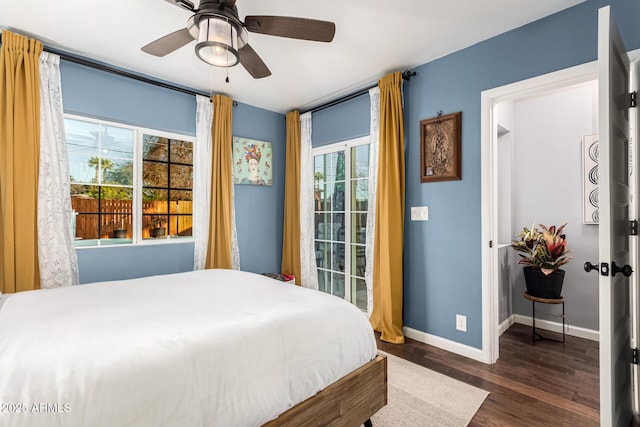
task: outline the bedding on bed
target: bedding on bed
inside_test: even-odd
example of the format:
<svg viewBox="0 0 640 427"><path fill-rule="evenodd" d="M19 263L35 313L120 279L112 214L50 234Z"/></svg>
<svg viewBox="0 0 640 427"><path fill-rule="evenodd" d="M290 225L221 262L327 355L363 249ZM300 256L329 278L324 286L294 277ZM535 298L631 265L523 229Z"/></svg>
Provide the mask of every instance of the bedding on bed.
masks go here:
<svg viewBox="0 0 640 427"><path fill-rule="evenodd" d="M0 310L0 425L9 427L28 426L259 426L313 395L326 386L373 359L376 354L375 338L366 316L352 304L331 295L290 285L256 274L226 270L202 270L193 272L14 294L5 300Z"/></svg>

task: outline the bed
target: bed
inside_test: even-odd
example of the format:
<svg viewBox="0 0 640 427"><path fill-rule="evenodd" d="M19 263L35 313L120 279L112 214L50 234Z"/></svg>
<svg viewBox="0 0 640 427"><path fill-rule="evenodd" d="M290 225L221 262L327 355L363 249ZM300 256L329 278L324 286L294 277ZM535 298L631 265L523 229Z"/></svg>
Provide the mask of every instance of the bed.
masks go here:
<svg viewBox="0 0 640 427"><path fill-rule="evenodd" d="M376 354L375 338L366 318L354 305L330 295L294 286L255 274L226 270L204 270L192 272L5 295L0 298L0 425L9 427L66 426L300 426L305 425L358 426L386 403L386 359Z"/></svg>

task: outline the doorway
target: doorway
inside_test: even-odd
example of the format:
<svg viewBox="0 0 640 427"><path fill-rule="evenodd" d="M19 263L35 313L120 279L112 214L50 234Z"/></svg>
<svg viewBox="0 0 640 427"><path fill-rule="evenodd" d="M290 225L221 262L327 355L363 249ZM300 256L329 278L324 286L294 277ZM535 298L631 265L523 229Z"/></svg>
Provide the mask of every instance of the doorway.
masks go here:
<svg viewBox="0 0 640 427"><path fill-rule="evenodd" d="M542 94L552 94L567 88L588 84L597 80L597 61L588 63L481 92L481 155L482 269L482 305L483 309L482 322L482 362L494 364L499 356L499 336L510 324L504 322L509 307L500 312L502 298L504 307L506 291L500 292L500 278L513 274L520 269L515 260L507 258L504 254L508 240L503 242L505 231L510 228L526 226L526 224L515 224L501 223L500 218L499 166L501 157L510 155L504 149L500 152L499 145L510 138L503 139L510 131L504 124L500 124L500 116L509 115L509 105L522 100L534 98ZM572 327L572 334L589 339L598 339L598 334L589 328ZM511 271L506 272L500 269L501 254L503 263L510 262ZM573 258L573 268L579 268L586 259ZM634 61L640 58L640 50L629 52L630 59ZM526 324L527 319L516 316L511 320ZM523 297L512 289L511 300ZM541 218L531 221L543 222ZM502 217L505 217L503 205ZM552 330L555 324L549 324ZM503 141L498 142L501 136Z"/></svg>
<svg viewBox="0 0 640 427"><path fill-rule="evenodd" d="M499 335L514 322L527 323L527 317L524 312L521 289L513 283L523 282L521 269L509 245L515 234L525 226L531 227L531 221L535 224L559 225L566 220L563 211L546 220L544 210L544 203L549 203L557 213L556 205L576 203L567 201L567 194L563 194L557 186L553 185L554 176L559 181L566 178L565 173L574 173L576 158L580 163L581 143L575 140L572 149L572 171L552 170L544 162L568 148L554 148L553 141L528 141L514 127L519 123L539 131L534 133L541 135L551 130L549 121L536 122L536 118L526 110L550 100L566 91L571 91L577 88L591 88L597 77L597 63L593 62L482 92L482 205L483 361L494 364L499 356ZM539 186L548 186L551 180L551 190L557 188L558 194L549 194L549 199L539 195L537 200L527 200L527 185L535 187L535 178L543 179ZM576 277L583 260L574 258L571 268L576 269ZM582 228L582 217L576 220L573 214L572 226ZM582 204L581 190L571 195L572 200L577 197ZM597 119L588 116L587 121L595 121L597 130ZM593 249L597 257L597 238ZM597 290L594 299L597 314ZM578 205L577 210L581 216L582 210ZM524 119L516 114L525 114ZM586 233L594 234L593 229ZM597 225L594 230L597 237ZM533 175L527 179L526 174ZM570 208L575 211L576 205Z"/></svg>
<svg viewBox="0 0 640 427"><path fill-rule="evenodd" d="M500 333L516 323L532 326L532 302L522 297L525 291L522 265L517 264L519 256L509 245L523 229L541 228L538 224L560 227L567 222L563 231L573 260L561 267L565 273L562 294L566 301L567 313L563 322L561 305L537 306L536 327L563 334L563 323L567 325L564 332L577 337L598 340L598 275L584 273L583 265L585 261L598 259L598 215L599 211L598 164L598 82L594 80L548 91L544 91L497 104L498 136L497 141L498 220L497 239L498 303Z"/></svg>

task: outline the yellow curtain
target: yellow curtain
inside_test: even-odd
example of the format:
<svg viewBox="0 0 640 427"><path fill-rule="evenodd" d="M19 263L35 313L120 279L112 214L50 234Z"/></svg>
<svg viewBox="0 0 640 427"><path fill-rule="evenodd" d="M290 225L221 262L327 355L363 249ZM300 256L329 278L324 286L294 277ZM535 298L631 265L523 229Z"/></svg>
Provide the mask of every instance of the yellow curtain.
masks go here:
<svg viewBox="0 0 640 427"><path fill-rule="evenodd" d="M285 274L295 274L297 285L301 285L300 236L300 171L301 139L300 116L298 111L293 111L286 114L286 169L284 213L282 255L281 272Z"/></svg>
<svg viewBox="0 0 640 427"><path fill-rule="evenodd" d="M209 238L205 268L213 268L232 269L232 252L231 248L232 236L232 152L232 113L233 103L232 99L222 95L213 95L214 109L212 136L212 170Z"/></svg>
<svg viewBox="0 0 640 427"><path fill-rule="evenodd" d="M3 30L0 54L0 291L10 293L39 288L39 270L37 252L37 195L40 129L39 56L43 48L39 41Z"/></svg>
<svg viewBox="0 0 640 427"><path fill-rule="evenodd" d="M403 328L403 251L405 174L404 169L404 127L402 97L402 77L400 71L383 77L379 82L380 100L378 185L376 196L376 220L374 250L373 295L373 308L370 320L374 330L381 332L381 340L393 343L404 343Z"/></svg>

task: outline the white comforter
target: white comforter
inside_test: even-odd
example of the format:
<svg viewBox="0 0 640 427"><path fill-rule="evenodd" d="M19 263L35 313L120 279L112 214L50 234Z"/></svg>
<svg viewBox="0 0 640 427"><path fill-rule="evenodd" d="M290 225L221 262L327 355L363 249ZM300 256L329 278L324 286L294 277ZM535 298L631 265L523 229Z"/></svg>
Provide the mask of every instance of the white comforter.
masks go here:
<svg viewBox="0 0 640 427"><path fill-rule="evenodd" d="M375 357L376 347L374 336L366 318L356 307L336 297L276 281L260 275L226 270L206 270L116 282L108 282L57 289L23 292L8 297L0 309L0 426L92 426L257 426L275 417Z"/></svg>

